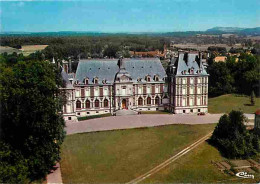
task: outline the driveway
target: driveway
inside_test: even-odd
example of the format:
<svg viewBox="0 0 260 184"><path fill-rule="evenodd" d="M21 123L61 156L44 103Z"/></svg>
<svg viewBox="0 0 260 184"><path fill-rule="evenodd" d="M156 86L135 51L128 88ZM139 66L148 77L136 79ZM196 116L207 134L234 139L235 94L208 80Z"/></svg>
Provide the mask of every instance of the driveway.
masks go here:
<svg viewBox="0 0 260 184"><path fill-rule="evenodd" d="M145 127L151 127L163 125L178 124L202 124L217 123L219 119L222 114L208 114L204 116L199 116L191 114L189 115L185 114L185 115L178 114L172 115L174 114L145 114L143 115L136 115L118 116L114 116L102 118L92 119L83 121L75 122L66 122L66 127L65 129L68 135L71 134L86 132L90 132L110 130L125 129Z"/></svg>

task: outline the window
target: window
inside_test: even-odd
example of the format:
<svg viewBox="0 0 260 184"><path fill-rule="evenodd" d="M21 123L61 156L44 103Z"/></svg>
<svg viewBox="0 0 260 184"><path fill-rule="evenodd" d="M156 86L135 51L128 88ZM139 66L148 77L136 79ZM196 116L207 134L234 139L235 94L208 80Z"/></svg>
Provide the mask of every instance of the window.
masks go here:
<svg viewBox="0 0 260 184"><path fill-rule="evenodd" d="M187 111L183 110L183 114L184 113Z"/></svg>
<svg viewBox="0 0 260 184"><path fill-rule="evenodd" d="M86 84L90 83L89 82L89 79L87 77L84 82Z"/></svg>
<svg viewBox="0 0 260 184"><path fill-rule="evenodd" d="M95 107L98 108L99 106L99 100L96 99L95 102Z"/></svg>
<svg viewBox="0 0 260 184"><path fill-rule="evenodd" d="M159 77L157 76L155 76L155 81L158 82L159 81Z"/></svg>
<svg viewBox="0 0 260 184"><path fill-rule="evenodd" d="M194 79L192 78L190 78L190 84L193 84L194 83Z"/></svg>
<svg viewBox="0 0 260 184"><path fill-rule="evenodd" d="M98 84L98 79L96 77L94 80L94 84Z"/></svg>
<svg viewBox="0 0 260 184"><path fill-rule="evenodd" d="M151 105L151 98L149 96L147 99L147 105Z"/></svg>
<svg viewBox="0 0 260 184"><path fill-rule="evenodd" d="M198 109L198 112L200 112L200 109Z"/></svg>
<svg viewBox="0 0 260 184"><path fill-rule="evenodd" d="M147 83L148 82L150 82L150 76L146 76Z"/></svg>
<svg viewBox="0 0 260 184"><path fill-rule="evenodd" d="M138 99L138 104L139 106L143 105L143 100L140 96Z"/></svg>
<svg viewBox="0 0 260 184"><path fill-rule="evenodd" d="M90 101L88 100L86 100L86 108L90 108Z"/></svg>
<svg viewBox="0 0 260 184"><path fill-rule="evenodd" d="M76 108L79 109L81 108L81 103L78 99L76 102Z"/></svg>
<svg viewBox="0 0 260 184"><path fill-rule="evenodd" d="M192 109L189 111L193 113L193 109Z"/></svg>
<svg viewBox="0 0 260 184"><path fill-rule="evenodd" d="M68 117L68 120L71 120L71 117Z"/></svg>
<svg viewBox="0 0 260 184"><path fill-rule="evenodd" d="M104 101L104 107L108 107L108 100L106 98Z"/></svg>
<svg viewBox="0 0 260 184"><path fill-rule="evenodd" d="M159 99L158 95L155 99L155 104L158 105L159 105Z"/></svg>

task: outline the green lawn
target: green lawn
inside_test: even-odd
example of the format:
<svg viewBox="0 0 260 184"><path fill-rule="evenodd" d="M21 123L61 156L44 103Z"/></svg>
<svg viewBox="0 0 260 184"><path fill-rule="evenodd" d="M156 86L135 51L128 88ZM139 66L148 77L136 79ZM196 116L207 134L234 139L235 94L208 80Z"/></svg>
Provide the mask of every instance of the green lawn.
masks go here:
<svg viewBox="0 0 260 184"><path fill-rule="evenodd" d="M67 136L62 147L61 162L61 166L62 178L64 183L118 183L127 182L146 172L167 159L209 132L213 130L216 124L210 124L208 125L172 125L148 128L144 128L123 130L98 132L78 134Z"/></svg>
<svg viewBox="0 0 260 184"><path fill-rule="evenodd" d="M218 182L225 183L256 183L260 179L259 175L255 174L255 180L251 179L242 179L237 177L222 173L210 162L213 161L220 161L225 160L221 156L218 150L205 142L201 145L176 161L167 167L155 174L151 176L141 183L214 183Z"/></svg>
<svg viewBox="0 0 260 184"><path fill-rule="evenodd" d="M260 109L260 98L256 98L256 102L254 106L251 106L250 103L250 97L248 96L240 96L233 94L227 94L229 95L224 95L217 97L213 98L209 98L209 106L208 104L209 113L227 113L231 111L232 110L241 110L245 113L254 113L259 107Z"/></svg>

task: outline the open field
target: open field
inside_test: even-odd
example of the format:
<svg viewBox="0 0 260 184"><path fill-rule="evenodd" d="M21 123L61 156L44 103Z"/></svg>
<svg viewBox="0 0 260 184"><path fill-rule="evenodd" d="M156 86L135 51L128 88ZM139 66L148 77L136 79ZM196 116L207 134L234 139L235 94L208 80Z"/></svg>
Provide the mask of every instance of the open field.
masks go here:
<svg viewBox="0 0 260 184"><path fill-rule="evenodd" d="M23 45L21 50L24 55L28 55L37 51L40 51L46 48L48 45Z"/></svg>
<svg viewBox="0 0 260 184"><path fill-rule="evenodd" d="M6 53L10 54L14 52L20 53L23 51L18 50L18 49L6 46L0 46L0 54L3 53L8 52Z"/></svg>
<svg viewBox="0 0 260 184"><path fill-rule="evenodd" d="M250 105L250 97L248 96L238 96L234 94L227 94L229 95L224 95L217 97L213 98L209 98L208 103L209 103L208 107L209 111L209 113L227 113L231 111L232 110L241 110L245 113L255 113L255 112L259 107L260 109L260 98L255 98L255 105L253 106Z"/></svg>
<svg viewBox="0 0 260 184"><path fill-rule="evenodd" d="M61 166L62 178L64 183L118 183L127 182L135 178L159 164L197 140L198 139L214 129L215 124L208 124L206 125L173 125L148 128L144 128L124 130L99 132L78 134L67 136L62 147L61 162Z"/></svg>
<svg viewBox="0 0 260 184"><path fill-rule="evenodd" d="M212 146L205 142L197 148L193 150L186 155L181 158L174 163L173 163L166 168L151 176L141 183L214 183L218 182L225 183L256 183L260 178L260 174L255 174L255 179L243 179L220 172L211 162L221 161L225 160L220 154L218 150Z"/></svg>
<svg viewBox="0 0 260 184"><path fill-rule="evenodd" d="M0 46L0 53L8 52L6 53L10 54L14 52L21 53L22 53L26 56L37 51L40 51L46 48L49 45L25 45L21 47L23 48L22 49L18 49L10 47L4 46Z"/></svg>

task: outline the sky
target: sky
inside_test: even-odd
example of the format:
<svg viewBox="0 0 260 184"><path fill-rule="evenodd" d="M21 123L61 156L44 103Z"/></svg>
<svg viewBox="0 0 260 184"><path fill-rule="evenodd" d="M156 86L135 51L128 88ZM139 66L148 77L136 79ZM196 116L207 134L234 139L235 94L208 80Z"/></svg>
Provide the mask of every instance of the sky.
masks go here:
<svg viewBox="0 0 260 184"><path fill-rule="evenodd" d="M86 31L109 32L161 32L184 31L202 31L216 26L227 27L260 27L260 0L82 0L78 1L72 0L57 1L49 0L32 0L22 1L14 0L4 1L0 0L0 32L45 32L68 31Z"/></svg>

